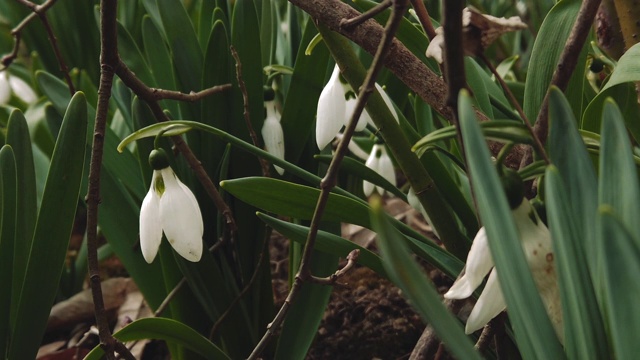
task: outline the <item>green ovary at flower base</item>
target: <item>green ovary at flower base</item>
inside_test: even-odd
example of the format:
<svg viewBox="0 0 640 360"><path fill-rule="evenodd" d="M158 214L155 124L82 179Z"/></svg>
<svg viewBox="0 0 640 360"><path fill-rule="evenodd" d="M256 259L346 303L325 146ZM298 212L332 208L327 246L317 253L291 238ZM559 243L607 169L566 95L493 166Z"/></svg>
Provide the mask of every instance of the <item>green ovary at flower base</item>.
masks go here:
<svg viewBox="0 0 640 360"><path fill-rule="evenodd" d="M563 338L562 314L550 232L541 220L527 199L523 199L512 212L520 236L520 240L530 269L538 290L554 328L561 342ZM480 284L488 273L489 277L482 293L468 318L465 330L467 334L472 333L481 328L501 312L506 309L506 305L490 251L486 232L483 226L477 233L467 258L465 274L457 280L444 297L448 299L463 299L469 297Z"/></svg>
<svg viewBox="0 0 640 360"><path fill-rule="evenodd" d="M162 239L163 232L171 245L176 252L189 261L196 262L201 259L203 248L203 222L199 206L195 197L188 187L181 182L169 165L167 156L161 148L151 151L149 162L154 170L150 189L143 201L140 213L140 246L145 259L149 264L155 259Z"/></svg>

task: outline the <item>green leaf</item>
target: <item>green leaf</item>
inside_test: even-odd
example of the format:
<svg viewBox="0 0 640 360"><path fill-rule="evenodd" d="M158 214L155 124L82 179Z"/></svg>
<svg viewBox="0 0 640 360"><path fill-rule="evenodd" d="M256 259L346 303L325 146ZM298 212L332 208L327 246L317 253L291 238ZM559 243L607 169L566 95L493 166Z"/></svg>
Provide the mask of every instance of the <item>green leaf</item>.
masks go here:
<svg viewBox="0 0 640 360"><path fill-rule="evenodd" d="M18 200L16 165L14 154L10 145L4 145L0 151L0 288L9 290L13 288L14 268L14 250L15 244L17 209ZM12 291L3 291L0 295L0 354L7 354L7 346L10 340L9 336L12 332L15 319L12 320L11 313L15 311L17 304L12 302L13 295Z"/></svg>
<svg viewBox="0 0 640 360"><path fill-rule="evenodd" d="M382 264L380 257L369 250L341 237L325 231L318 231L314 250L320 251L338 256L345 257L353 250L358 249L360 252L357 261L358 264L366 266L384 278L389 278ZM309 233L309 228L305 226L293 224L262 213L257 213L257 216L268 225L287 238L301 244L305 244Z"/></svg>
<svg viewBox="0 0 640 360"><path fill-rule="evenodd" d="M640 81L640 66L637 60L640 55L640 44L635 44L626 51L619 59L617 65L611 75L608 82L604 86L601 91L605 90L616 85L628 82L636 82Z"/></svg>
<svg viewBox="0 0 640 360"><path fill-rule="evenodd" d="M488 139L496 141L532 144L532 137L524 124L516 121L508 120L494 120L480 123L480 127L485 137ZM424 155L427 150L438 142L444 140L448 140L453 139L457 136L455 126L448 126L434 131L425 136L416 143L412 149L419 156Z"/></svg>
<svg viewBox="0 0 640 360"><path fill-rule="evenodd" d="M547 142L549 149L549 155L553 164L558 168L566 190L573 219L577 222L577 229L584 243L588 258L596 259L593 246L594 236L593 225L595 221L597 202L595 195L597 191L597 186L594 168L581 136L577 129L575 118L567 101L561 91L553 87L550 91L549 106L549 117L550 127L549 138ZM593 277L595 270L591 267Z"/></svg>
<svg viewBox="0 0 640 360"><path fill-rule="evenodd" d="M599 132L602 125L602 113L607 99L611 98L615 99L623 114L625 124L636 142L640 141L640 122L637 118L637 114L640 112L640 108L638 104L638 98L634 83L626 83L611 87L599 92L591 101L586 108L582 117L581 129L593 132Z"/></svg>
<svg viewBox="0 0 640 360"><path fill-rule="evenodd" d="M283 324L282 329L276 350L275 359L304 359L316 335L333 289L331 286L310 283L303 286L296 300L292 305ZM310 272L316 276L327 277L337 271L339 256L330 253L314 251L311 258ZM337 234L341 233L341 224L336 222L332 223L322 222L320 228Z"/></svg>
<svg viewBox="0 0 640 360"><path fill-rule="evenodd" d="M606 336L592 280L590 274L583 242L577 227L578 225L571 211L567 191L557 168L552 165L546 170L545 183L546 205L550 230L552 235L562 306L564 330L564 343L568 358L575 359L600 359L608 357L608 349L606 343Z"/></svg>
<svg viewBox="0 0 640 360"><path fill-rule="evenodd" d="M598 249L602 254L602 264L599 274L600 279L601 307L606 320L610 338L615 356L620 359L631 359L636 356L638 347L638 340L636 335L640 332L640 311L638 311L636 294L640 293L640 284L637 280L637 275L640 271L640 248L638 248L638 238L633 236L624 225L613 209L607 206L601 206L598 215L601 226L601 230L598 235Z"/></svg>
<svg viewBox="0 0 640 360"><path fill-rule="evenodd" d="M20 194L17 199L15 234L15 239L13 247L13 278L19 280L13 282L11 287L12 301L12 328L15 324L15 312L19 303L19 298L22 285L27 266L27 261L31 247L37 216L37 198L36 177L33 152L27 122L20 110L14 110L9 117L6 144L12 148L15 161L17 181L16 194Z"/></svg>
<svg viewBox="0 0 640 360"><path fill-rule="evenodd" d="M294 217L300 219L312 219L316 203L320 193L318 189L271 178L255 177L237 179L221 181L221 187L239 199L261 209L281 215ZM370 228L370 223L367 214L367 205L339 194L330 194L325 211L323 215L323 220L327 221L346 222Z"/></svg>
<svg viewBox="0 0 640 360"><path fill-rule="evenodd" d="M611 206L616 213L621 217L622 222L636 239L640 239L640 203L636 200L640 199L640 189L638 179L638 172L633 159L632 149L620 110L612 99L608 99L604 106L600 159L598 201L600 205L606 204Z"/></svg>
<svg viewBox="0 0 640 360"><path fill-rule="evenodd" d="M378 235L378 244L380 248L383 260L383 264L392 281L400 288L427 323L433 326L438 336L453 355L462 359L480 359L479 354L475 351L469 338L465 335L459 322L442 304L440 296L429 279L423 274L421 269L410 256L407 247L401 239L401 234L391 226L386 217L379 198L372 198L371 207L371 220Z"/></svg>
<svg viewBox="0 0 640 360"><path fill-rule="evenodd" d="M500 281L500 283L519 347L524 358L541 359L551 358L558 359L564 358L564 354L542 303L534 282L520 242L520 237L499 178L473 110L471 98L464 89L459 95L459 117L470 176L476 199L480 218L486 230L491 252Z"/></svg>
<svg viewBox="0 0 640 360"><path fill-rule="evenodd" d="M153 77L151 73L150 68L137 45L131 35L123 25L119 22L117 23L118 49L119 53L123 60L127 65L136 75L136 76L146 84L152 86L153 82Z"/></svg>
<svg viewBox="0 0 640 360"><path fill-rule="evenodd" d="M172 58L156 22L153 21L153 14L152 17L144 16L142 22L142 32L146 61L155 80L153 83L146 85L153 85L160 88L173 90L177 89L176 81ZM180 116L180 111L177 102L165 100L163 102L166 108L175 116ZM155 1L151 0L145 0L145 6L147 2L153 2L155 7ZM147 7L148 12L150 7Z"/></svg>
<svg viewBox="0 0 640 360"><path fill-rule="evenodd" d="M320 42L315 47L312 55L304 55L302 45L297 55L294 70L289 89L283 108L281 123L286 141L286 159L294 163L298 163L303 152L311 140L311 135L315 125L315 117L318 99L324 84L326 69L329 57L329 53L324 43ZM305 28L301 44L308 44L317 34L317 30L313 22L308 22Z"/></svg>
<svg viewBox="0 0 640 360"><path fill-rule="evenodd" d="M215 360L220 359L230 359L227 355L215 345L191 328L177 321L165 318L144 318L133 322L114 334L115 338L123 342L147 339L158 339L181 345L194 351L207 359ZM99 360L104 356L104 352L100 346L96 346L85 358L85 360Z"/></svg>
<svg viewBox="0 0 640 360"><path fill-rule="evenodd" d="M120 138L116 134L110 127L106 127L105 132L105 139L103 159L103 167L110 171L125 184L127 188L133 192L141 200L146 192L137 161L129 151L125 151L123 154L119 154L115 151ZM52 102L52 104L59 114L64 114L71 98L68 93L66 86L61 80L46 72L37 72L36 77L42 90ZM87 133L87 144L92 144L93 124L93 120L89 125ZM95 119L95 109L89 105L87 108L87 118L91 119Z"/></svg>
<svg viewBox="0 0 640 360"><path fill-rule="evenodd" d="M564 0L557 3L546 16L536 37L528 67L527 81L525 85L524 112L528 119L533 123L536 119L548 89L559 58L563 50L582 2L577 0ZM571 100L571 104L575 114L581 114L580 108L582 99L582 87L573 86L576 81L582 82L584 77L584 63L583 56L587 54L583 51L578 61L578 65L575 69L570 84L567 89L567 95Z"/></svg>
<svg viewBox="0 0 640 360"><path fill-rule="evenodd" d="M66 112L53 155L42 202L33 239L33 245L30 252L16 316L16 323L8 358L34 358L43 336L49 311L55 297L64 262L77 207L84 162L84 152L86 143L87 121L87 107L83 93L77 93L72 99Z"/></svg>

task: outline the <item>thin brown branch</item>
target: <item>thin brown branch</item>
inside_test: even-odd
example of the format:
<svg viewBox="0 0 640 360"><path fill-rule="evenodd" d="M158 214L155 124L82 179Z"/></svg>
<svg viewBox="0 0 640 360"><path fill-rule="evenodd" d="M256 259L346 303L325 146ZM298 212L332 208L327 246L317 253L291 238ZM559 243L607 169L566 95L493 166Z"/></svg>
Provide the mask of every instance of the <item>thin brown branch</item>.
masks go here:
<svg viewBox="0 0 640 360"><path fill-rule="evenodd" d="M594 20L601 0L585 0L582 3L575 22L556 67L550 86L553 85L564 91L567 86L577 64L578 59ZM540 141L543 146L546 142L548 134L548 120L549 92L547 92L542 104L533 128L535 135ZM520 166L522 168L530 164L533 160L533 155L532 148L529 147L522 160Z"/></svg>
<svg viewBox="0 0 640 360"><path fill-rule="evenodd" d="M411 0L412 5L421 24L425 32L429 39L429 40L433 40L436 35L436 33L430 18L428 11L424 5L423 0Z"/></svg>
<svg viewBox="0 0 640 360"><path fill-rule="evenodd" d="M248 94L242 74L242 64L238 54L234 47L230 45L230 51L236 63L235 68L237 81L243 97L243 114L245 121L247 127L254 146L261 148L259 140L250 119L249 104ZM265 177L270 177L269 163L264 158L259 158L263 175Z"/></svg>
<svg viewBox="0 0 640 360"><path fill-rule="evenodd" d="M393 0L392 14L388 22L376 51L370 68L358 95L356 105L348 124L343 132L343 136L339 143L335 154L329 166L326 174L320 183L321 192L312 218L306 243L302 254L299 268L290 291L281 308L272 322L268 325L267 330L248 358L250 360L258 357L275 334L275 330L279 329L286 316L291 305L299 293L303 283L311 277L310 263L321 219L331 191L336 185L339 167L348 149L348 145L355 130L356 125L369 97L375 88L375 81L383 66L392 46L394 37L408 5L408 0Z"/></svg>
<svg viewBox="0 0 640 360"><path fill-rule="evenodd" d="M39 17L44 27L58 62L61 71L66 81L71 95L75 94L75 88L69 75L69 71L60 51L57 43L57 39L51 27L46 15L46 11L54 5L57 0L48 0L42 4L39 5L26 0L15 0L19 3L30 9L33 12L20 22L11 32L14 37L14 46L11 53L5 56L1 60L3 66L7 67L17 58L19 46L21 39L21 32L25 26L29 24L35 17Z"/></svg>
<svg viewBox="0 0 640 360"><path fill-rule="evenodd" d="M108 359L115 359L114 352L115 348L123 356L128 359L135 359L125 346L116 340L111 333L104 305L101 286L97 248L98 205L100 201L100 176L103 156L105 131L109 104L114 74L114 67L117 63L117 54L113 49L117 49L116 25L117 7L117 0L101 0L100 14L101 20L101 55L100 59L101 71L95 122L88 183L87 204L87 236L89 279L94 305L97 325L99 333L100 343Z"/></svg>
<svg viewBox="0 0 640 360"><path fill-rule="evenodd" d="M532 137L534 142L534 145L539 155L542 156L546 163L549 164L551 163L542 143L536 134L528 118L525 114L522 108L508 86L497 71L489 59L482 53L479 56L482 60L489 68L492 73L498 81L507 97L512 104L516 109Z"/></svg>
<svg viewBox="0 0 640 360"><path fill-rule="evenodd" d="M219 212L224 216L226 224L229 228L232 239L237 229L237 227L230 208L225 202L200 162L193 153L189 147L180 136L172 136L171 138L179 152L180 151L207 193L213 201ZM126 86L130 88L135 94L145 101L154 115L157 121L161 122L170 121L169 117L164 113L158 102L156 92L141 81L126 65L121 59L118 59L118 65L115 69L116 73Z"/></svg>
<svg viewBox="0 0 640 360"><path fill-rule="evenodd" d="M347 19L342 19L341 26L348 29L352 27L357 26L370 19L374 17L391 6L392 4L392 0L384 0L366 12L359 15L355 17Z"/></svg>
<svg viewBox="0 0 640 360"><path fill-rule="evenodd" d="M352 269L356 264L360 253L360 249L354 249L348 254L346 258L347 262L344 267L338 270L333 274L327 277L318 277L311 275L310 279L309 277L310 282L323 285L338 285L343 286L344 284L338 283L338 280Z"/></svg>
<svg viewBox="0 0 640 360"><path fill-rule="evenodd" d="M150 89L156 101L167 99L190 102L198 101L204 98L217 93L221 92L226 91L232 88L232 84L225 84L216 86L196 92L191 92L187 94L177 91L168 90L155 88Z"/></svg>

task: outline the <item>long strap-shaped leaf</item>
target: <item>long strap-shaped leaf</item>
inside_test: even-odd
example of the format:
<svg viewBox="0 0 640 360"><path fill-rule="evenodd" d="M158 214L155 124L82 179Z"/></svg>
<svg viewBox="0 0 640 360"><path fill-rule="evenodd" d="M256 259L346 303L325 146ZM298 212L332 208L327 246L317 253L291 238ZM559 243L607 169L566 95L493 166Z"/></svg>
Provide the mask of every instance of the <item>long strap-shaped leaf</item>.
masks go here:
<svg viewBox="0 0 640 360"><path fill-rule="evenodd" d="M121 341L131 341L145 339L159 339L178 344L194 351L208 359L213 360L225 360L230 358L226 354L215 345L193 329L177 321L165 318L145 318L133 322L114 334L114 337ZM101 347L97 346L85 357L85 360L98 360L105 354Z"/></svg>
<svg viewBox="0 0 640 360"><path fill-rule="evenodd" d="M49 311L57 291L75 216L84 164L87 124L87 109L85 97L82 93L77 93L72 99L67 109L54 151L46 183L24 278L14 280L23 284L17 311L16 322L8 359L30 359L35 357L44 332Z"/></svg>
<svg viewBox="0 0 640 360"><path fill-rule="evenodd" d="M523 252L518 233L506 197L496 170L493 164L479 125L473 111L471 98L464 89L459 95L459 110L460 122L466 155L480 217L486 229L491 252L498 274L509 314L520 350L525 359L561 359L565 356L548 317L536 288Z"/></svg>
<svg viewBox="0 0 640 360"><path fill-rule="evenodd" d="M10 322L12 306L12 291L7 291L7 289L11 289L13 284L14 246L16 230L17 198L17 187L16 164L14 154L11 146L5 144L0 151L0 289L6 289L0 293L0 354L6 354L7 345L13 322Z"/></svg>

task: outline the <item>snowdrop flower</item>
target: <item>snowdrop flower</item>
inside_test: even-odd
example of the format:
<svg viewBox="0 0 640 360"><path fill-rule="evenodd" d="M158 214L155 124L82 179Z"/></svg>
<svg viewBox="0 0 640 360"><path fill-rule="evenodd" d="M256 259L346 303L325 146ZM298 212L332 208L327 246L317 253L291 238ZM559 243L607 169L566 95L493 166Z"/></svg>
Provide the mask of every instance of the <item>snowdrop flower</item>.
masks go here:
<svg viewBox="0 0 640 360"><path fill-rule="evenodd" d="M552 323L559 338L563 342L562 317L560 299L550 233L527 199L523 199L521 203L512 211L525 255L534 280ZM467 258L465 274L456 281L444 297L448 299L463 299L469 297L476 288L480 285L487 274L489 275L486 285L467 321L465 331L468 335L481 328L506 308L506 305L490 251L486 232L483 226L477 233Z"/></svg>
<svg viewBox="0 0 640 360"><path fill-rule="evenodd" d="M266 151L279 158L284 160L285 152L283 130L280 122L281 116L277 111L275 101L271 100L265 102L267 113L261 132L265 145ZM274 165L274 167L280 175L284 175L284 169Z"/></svg>
<svg viewBox="0 0 640 360"><path fill-rule="evenodd" d="M28 104L35 102L37 100L37 96L31 87L22 79L16 76L11 76L6 70L0 72L0 104L7 104L10 100L12 93L16 95L19 99Z"/></svg>
<svg viewBox="0 0 640 360"><path fill-rule="evenodd" d="M166 154L161 148L151 151L149 162L154 169L150 189L143 201L140 213L140 245L145 260L150 264L156 256L164 233L169 242L176 252L189 261L196 262L200 260L203 249L203 225L202 216L196 199L192 192L178 178L169 165Z"/></svg>
<svg viewBox="0 0 640 360"><path fill-rule="evenodd" d="M347 125L354 111L357 100L355 93L349 85L341 82L340 77L340 68L336 65L328 83L324 87L320 95L317 108L316 137L318 148L322 149L332 141L343 125ZM373 125L373 121L365 109L359 119L355 131L363 131L367 124ZM398 116L389 97L380 85L376 84L376 89L378 90L397 121L398 121Z"/></svg>
<svg viewBox="0 0 640 360"><path fill-rule="evenodd" d="M371 152L365 164L368 167L379 174L392 184L396 185L395 173L392 162L384 145L382 144L374 144ZM374 190L374 185L367 181L363 181L363 189L365 196L370 196ZM383 195L385 191L381 186L375 186L375 190L381 195Z"/></svg>

